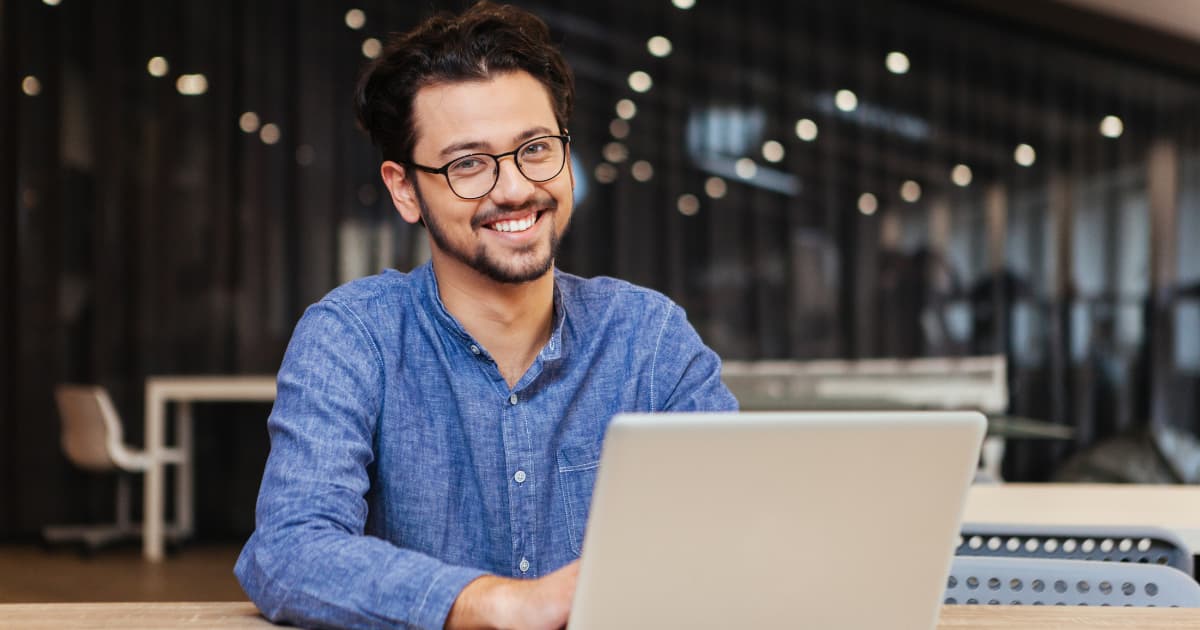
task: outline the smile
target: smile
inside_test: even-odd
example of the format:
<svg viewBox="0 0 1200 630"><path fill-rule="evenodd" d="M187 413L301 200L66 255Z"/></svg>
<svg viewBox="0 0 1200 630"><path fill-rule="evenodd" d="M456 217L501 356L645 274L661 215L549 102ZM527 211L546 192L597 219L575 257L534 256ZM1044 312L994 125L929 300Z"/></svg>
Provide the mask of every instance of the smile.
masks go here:
<svg viewBox="0 0 1200 630"><path fill-rule="evenodd" d="M515 219L509 219L498 221L485 225L486 228L505 233L517 233L526 231L533 227L542 213L539 212L530 214L524 217Z"/></svg>

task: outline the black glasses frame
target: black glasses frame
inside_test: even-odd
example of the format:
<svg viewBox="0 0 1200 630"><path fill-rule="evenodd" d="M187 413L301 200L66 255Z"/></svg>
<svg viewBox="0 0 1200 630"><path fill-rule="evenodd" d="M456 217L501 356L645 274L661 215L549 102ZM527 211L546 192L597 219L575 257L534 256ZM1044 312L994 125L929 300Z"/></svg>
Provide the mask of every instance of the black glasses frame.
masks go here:
<svg viewBox="0 0 1200 630"><path fill-rule="evenodd" d="M523 142L511 151L498 154L491 154L482 152L474 153L458 157L437 168L423 165L409 161L408 165L431 174L440 174L445 178L448 186L455 195L465 200L473 200L485 197L495 188L499 178L499 164L502 157L513 156L515 165L520 173L529 181L539 183L552 180L560 174L567 161L567 151L571 138L567 133L559 135L548 135L535 137ZM494 162L493 183L485 192L477 196L469 197L460 194L454 187L450 180L448 172L450 167L461 160L474 157L490 157ZM563 144L563 159L557 171L551 176L540 179L534 179L527 174L522 167L518 154L525 147L535 142L551 138L559 139Z"/></svg>

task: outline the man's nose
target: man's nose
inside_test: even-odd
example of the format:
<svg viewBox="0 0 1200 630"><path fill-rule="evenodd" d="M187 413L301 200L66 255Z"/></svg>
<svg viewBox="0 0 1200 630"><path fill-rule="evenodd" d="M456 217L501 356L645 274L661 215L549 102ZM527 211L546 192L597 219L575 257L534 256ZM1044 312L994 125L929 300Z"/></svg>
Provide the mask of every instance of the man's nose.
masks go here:
<svg viewBox="0 0 1200 630"><path fill-rule="evenodd" d="M506 206L523 204L534 192L535 186L520 172L515 160L507 156L497 162L498 176L496 184L489 195L494 203Z"/></svg>

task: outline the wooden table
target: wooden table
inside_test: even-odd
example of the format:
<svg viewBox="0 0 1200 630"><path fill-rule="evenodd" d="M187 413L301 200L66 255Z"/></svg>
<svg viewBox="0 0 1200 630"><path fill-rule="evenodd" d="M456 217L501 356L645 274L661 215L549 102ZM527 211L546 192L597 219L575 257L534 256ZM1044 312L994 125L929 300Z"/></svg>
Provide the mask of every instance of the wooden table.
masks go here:
<svg viewBox="0 0 1200 630"><path fill-rule="evenodd" d="M1200 553L1200 486L1111 484L1057 484L1005 483L996 485L978 484L970 489L964 515L965 522L1052 525L1126 526L1151 525L1165 528L1177 534L1193 553Z"/></svg>
<svg viewBox="0 0 1200 630"><path fill-rule="evenodd" d="M17 628L30 630L116 628L131 630L185 628L239 629L270 628L276 627L260 615L255 606L248 602L206 602L140 603L68 603L0 604L0 628Z"/></svg>
<svg viewBox="0 0 1200 630"><path fill-rule="evenodd" d="M271 402L276 397L275 375L205 375L201 376L151 376L146 379L144 429L145 450L151 462L145 474L143 527L143 555L148 561L162 561L166 528L164 513L165 493L164 482L166 465L160 456L167 447L165 440L165 426L168 403L176 402L176 447L186 455L176 477L176 523L172 528L172 535L184 538L192 534L194 461L192 455L192 403L197 401L234 402L254 401Z"/></svg>
<svg viewBox="0 0 1200 630"><path fill-rule="evenodd" d="M273 628L250 602L176 603L0 604L0 628L19 628L27 630L60 630L114 628L135 630L184 628L251 629ZM1031 628L1069 630L1102 629L1140 629L1152 630L1200 629L1200 609L974 606L943 606L938 630L970 629L975 630L1027 630Z"/></svg>

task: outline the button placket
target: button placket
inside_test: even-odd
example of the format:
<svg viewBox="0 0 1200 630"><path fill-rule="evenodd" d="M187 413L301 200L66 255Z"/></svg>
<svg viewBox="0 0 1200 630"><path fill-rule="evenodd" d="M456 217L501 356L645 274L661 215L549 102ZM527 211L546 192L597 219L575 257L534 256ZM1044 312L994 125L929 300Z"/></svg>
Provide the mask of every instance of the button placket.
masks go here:
<svg viewBox="0 0 1200 630"><path fill-rule="evenodd" d="M507 464L511 466L508 489L510 503L512 531L512 556L515 566L514 576L535 576L532 562L529 557L535 552L533 541L537 527L534 515L533 494L534 486L529 467L531 454L522 447L528 428L523 406L518 406L522 401L516 392L510 391L509 395L502 400L503 429Z"/></svg>

